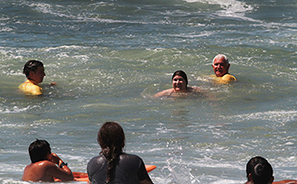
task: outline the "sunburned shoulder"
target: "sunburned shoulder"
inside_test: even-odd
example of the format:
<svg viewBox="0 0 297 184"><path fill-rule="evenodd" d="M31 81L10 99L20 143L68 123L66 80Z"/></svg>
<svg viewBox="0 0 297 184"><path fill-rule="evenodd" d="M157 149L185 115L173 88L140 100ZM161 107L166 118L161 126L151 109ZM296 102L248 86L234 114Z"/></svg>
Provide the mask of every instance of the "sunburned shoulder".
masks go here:
<svg viewBox="0 0 297 184"><path fill-rule="evenodd" d="M53 177L50 177L47 173L48 170L54 168L58 167L52 162L45 160L46 161L41 161L34 163L31 164L27 166L26 167L23 174L22 180L27 181L31 181L35 182L42 181L53 181Z"/></svg>
<svg viewBox="0 0 297 184"><path fill-rule="evenodd" d="M34 163L33 163L27 166L26 169L40 169L44 168L57 167L57 165L50 161L46 160L42 161L41 161Z"/></svg>

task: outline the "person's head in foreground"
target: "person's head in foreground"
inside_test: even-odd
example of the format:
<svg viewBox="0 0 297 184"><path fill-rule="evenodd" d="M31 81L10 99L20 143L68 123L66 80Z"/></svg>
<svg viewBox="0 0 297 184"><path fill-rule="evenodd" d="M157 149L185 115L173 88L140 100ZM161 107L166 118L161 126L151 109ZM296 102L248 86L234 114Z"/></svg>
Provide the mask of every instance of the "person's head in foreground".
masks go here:
<svg viewBox="0 0 297 184"><path fill-rule="evenodd" d="M37 140L31 143L28 149L31 161L33 163L45 160L49 160L50 154L51 156L51 151L50 144L45 140L38 140L37 138Z"/></svg>
<svg viewBox="0 0 297 184"><path fill-rule="evenodd" d="M97 140L102 150L101 152L106 156L109 158L110 157L112 157L111 152L112 151L117 155L121 154L125 145L125 136L124 132L122 128L118 123L112 122L106 122L100 129L98 133Z"/></svg>
<svg viewBox="0 0 297 184"><path fill-rule="evenodd" d="M226 74L228 74L228 72L230 65L227 57L223 54L219 54L214 57L212 66L215 74L217 78L218 77L221 77L225 75Z"/></svg>
<svg viewBox="0 0 297 184"><path fill-rule="evenodd" d="M174 92L183 92L187 91L188 80L187 76L185 72L181 70L179 70L175 72L174 73L172 76L172 86L174 90Z"/></svg>
<svg viewBox="0 0 297 184"><path fill-rule="evenodd" d="M272 183L274 179L273 175L273 171L272 167L266 159L262 157L258 156L251 158L248 162L246 168L246 170L248 181L247 183L262 184L270 184Z"/></svg>
<svg viewBox="0 0 297 184"><path fill-rule="evenodd" d="M30 60L24 65L23 72L30 81L37 85L38 84L42 82L44 77L45 76L43 63L40 61L34 60Z"/></svg>
<svg viewBox="0 0 297 184"><path fill-rule="evenodd" d="M97 140L101 148L101 152L105 157L108 161L108 166L107 177L106 182L107 182L111 181L113 172L112 171L114 167L113 162L123 151L123 149L125 145L125 137L124 132L122 128L118 123L112 122L106 122L100 129L98 133Z"/></svg>
<svg viewBox="0 0 297 184"><path fill-rule="evenodd" d="M93 157L89 162L87 167L87 171L90 183L93 184L103 183L108 184L122 183L137 184L153 184L148 174L143 161L139 156L131 154L126 153L122 152L125 145L125 135L122 127L118 123L114 122L107 122L102 125L98 132L97 140L101 148L100 156Z"/></svg>
<svg viewBox="0 0 297 184"><path fill-rule="evenodd" d="M67 164L63 162L63 161L59 156L54 153L51 153L51 151L50 144L45 140L40 140L36 139L36 141L32 142L28 148L29 154L31 160L31 164L30 164L25 167L23 175L22 180L26 181L37 182L52 182L56 179L59 179L61 181L72 181L73 179L73 175Z"/></svg>

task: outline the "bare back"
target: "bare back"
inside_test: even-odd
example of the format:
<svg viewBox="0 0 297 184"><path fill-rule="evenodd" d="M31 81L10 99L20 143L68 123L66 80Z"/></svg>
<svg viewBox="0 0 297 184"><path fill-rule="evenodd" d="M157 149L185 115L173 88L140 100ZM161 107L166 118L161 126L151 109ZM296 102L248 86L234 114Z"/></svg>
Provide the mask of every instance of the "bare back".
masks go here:
<svg viewBox="0 0 297 184"><path fill-rule="evenodd" d="M53 182L55 177L63 181L69 181L73 180L73 176L71 171L66 165L62 168L60 168L54 163L50 161L46 160L38 162L34 163L33 163L27 166L24 171L23 175L22 180L26 181L39 182L39 181L46 182Z"/></svg>

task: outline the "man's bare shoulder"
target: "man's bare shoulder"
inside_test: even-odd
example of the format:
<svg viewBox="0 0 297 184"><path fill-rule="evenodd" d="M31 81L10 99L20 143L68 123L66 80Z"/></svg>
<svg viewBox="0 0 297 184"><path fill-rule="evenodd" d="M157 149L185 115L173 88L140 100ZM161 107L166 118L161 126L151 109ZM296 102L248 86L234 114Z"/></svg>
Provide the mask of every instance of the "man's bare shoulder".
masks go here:
<svg viewBox="0 0 297 184"><path fill-rule="evenodd" d="M33 163L27 166L26 167L24 171L23 178L21 178L25 181L31 181L35 182L42 181L49 181L49 182L53 181L53 177L49 175L48 174L50 170L57 168L56 164L55 164L52 162L45 160L44 161L40 161L35 163Z"/></svg>

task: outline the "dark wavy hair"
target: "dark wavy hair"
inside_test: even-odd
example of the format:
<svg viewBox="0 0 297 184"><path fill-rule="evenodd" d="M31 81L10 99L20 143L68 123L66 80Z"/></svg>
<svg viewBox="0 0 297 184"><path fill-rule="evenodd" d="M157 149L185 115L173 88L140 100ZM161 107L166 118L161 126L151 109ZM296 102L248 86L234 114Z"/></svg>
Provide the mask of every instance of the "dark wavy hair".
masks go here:
<svg viewBox="0 0 297 184"><path fill-rule="evenodd" d="M23 72L26 76L27 78L29 75L30 71L34 71L35 72L39 66L43 66L43 63L41 61L33 60L28 60L30 61L26 62L25 66L24 64Z"/></svg>
<svg viewBox="0 0 297 184"><path fill-rule="evenodd" d="M176 70L172 76L172 81L173 79L176 75L180 76L186 81L186 85L188 85L188 80L187 76L185 72L181 70L178 70L177 72Z"/></svg>
<svg viewBox="0 0 297 184"><path fill-rule="evenodd" d="M101 148L101 150L100 154L103 154L107 160L107 176L106 183L110 183L114 177L115 167L117 160L117 159L122 152L125 145L125 136L124 132L122 128L118 123L112 122L105 122L107 123L103 124L98 133L97 140Z"/></svg>
<svg viewBox="0 0 297 184"><path fill-rule="evenodd" d="M40 161L42 161L46 159L47 154L51 153L51 151L50 144L45 140L40 140L36 139L36 141L32 142L29 147L28 149L31 161L33 163Z"/></svg>
<svg viewBox="0 0 297 184"><path fill-rule="evenodd" d="M264 158L260 156L256 156L256 157L251 158L247 164L246 168L247 176L251 173L254 184L258 184L267 183L271 180L271 177L273 177L273 171L272 167L268 161Z"/></svg>

